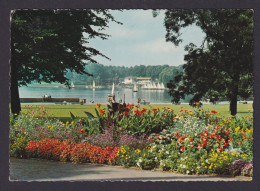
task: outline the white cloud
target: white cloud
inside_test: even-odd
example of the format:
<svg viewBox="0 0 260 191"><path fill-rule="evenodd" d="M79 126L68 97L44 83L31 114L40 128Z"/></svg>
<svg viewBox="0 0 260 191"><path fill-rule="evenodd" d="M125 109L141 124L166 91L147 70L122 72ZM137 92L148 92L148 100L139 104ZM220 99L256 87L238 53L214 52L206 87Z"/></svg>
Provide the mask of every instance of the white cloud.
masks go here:
<svg viewBox="0 0 260 191"><path fill-rule="evenodd" d="M175 47L172 43L168 42L166 42L164 38L158 38L158 39L144 43L137 45L135 49L136 50L140 52L161 53L172 53L178 51L180 51L184 48L180 46L179 47Z"/></svg>

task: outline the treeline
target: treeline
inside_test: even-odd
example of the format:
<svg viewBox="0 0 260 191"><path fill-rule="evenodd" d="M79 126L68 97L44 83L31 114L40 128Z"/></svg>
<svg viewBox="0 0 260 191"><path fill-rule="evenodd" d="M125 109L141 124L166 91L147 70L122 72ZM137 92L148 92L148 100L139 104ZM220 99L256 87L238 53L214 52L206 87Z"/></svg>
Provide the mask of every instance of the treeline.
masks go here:
<svg viewBox="0 0 260 191"><path fill-rule="evenodd" d="M93 63L89 62L85 67L85 71L93 75L93 76L84 75L80 75L75 72L68 71L66 77L71 80L74 84L83 85L88 85L92 84L93 80L95 80L96 85L111 85L114 81L116 84L123 81L125 77L131 76L136 77L151 77L153 81L157 80L165 85L171 80L173 80L175 75L176 75L183 70L181 66L158 65L150 66L146 66L142 65L130 67L120 66L105 66L101 64Z"/></svg>

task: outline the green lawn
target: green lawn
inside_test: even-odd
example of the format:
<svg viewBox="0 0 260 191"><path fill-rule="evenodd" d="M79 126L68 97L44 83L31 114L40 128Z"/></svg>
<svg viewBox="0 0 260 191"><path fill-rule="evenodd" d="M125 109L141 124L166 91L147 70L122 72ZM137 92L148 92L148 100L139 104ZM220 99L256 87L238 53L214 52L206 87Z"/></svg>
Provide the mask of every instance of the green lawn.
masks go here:
<svg viewBox="0 0 260 191"><path fill-rule="evenodd" d="M86 111L90 112L96 116L95 111L96 105L32 105L32 109L31 107L30 110L33 109L37 109L37 107L44 107L50 117L57 118L61 119L63 121L70 120L70 112L77 117L86 117L85 113L83 112ZM230 116L229 108L229 104L224 104L226 105L203 105L202 109L207 110L215 110L226 116ZM184 110L185 109L191 109L193 108L188 105L179 105L166 104L162 105L158 105L142 106L140 107L151 108L158 108L167 107L171 108L177 112L179 111L182 106ZM238 104L238 116L244 115L248 115L252 116L253 109L252 104ZM24 111L28 110L28 107L26 105L22 105L22 111ZM101 108L105 108L107 106L102 104Z"/></svg>

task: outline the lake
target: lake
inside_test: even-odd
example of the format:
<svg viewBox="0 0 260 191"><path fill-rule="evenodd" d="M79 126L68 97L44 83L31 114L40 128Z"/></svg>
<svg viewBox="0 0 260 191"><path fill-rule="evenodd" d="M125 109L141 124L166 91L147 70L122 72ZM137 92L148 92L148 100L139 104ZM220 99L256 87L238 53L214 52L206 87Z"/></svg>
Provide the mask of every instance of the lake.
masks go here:
<svg viewBox="0 0 260 191"><path fill-rule="evenodd" d="M82 87L76 87L71 89L64 87L20 87L19 90L20 98L40 98L46 94L50 94L52 98L60 98L58 97L67 98L82 98L86 99L86 103L93 101L96 103L107 103L107 98L108 94L111 94L111 89L89 89ZM138 98L146 101L152 103L171 103L171 98L168 93L168 90L143 90L141 89L137 92L133 92L132 89L124 88L115 88L116 102L120 98L123 100L125 94L126 103L137 103Z"/></svg>

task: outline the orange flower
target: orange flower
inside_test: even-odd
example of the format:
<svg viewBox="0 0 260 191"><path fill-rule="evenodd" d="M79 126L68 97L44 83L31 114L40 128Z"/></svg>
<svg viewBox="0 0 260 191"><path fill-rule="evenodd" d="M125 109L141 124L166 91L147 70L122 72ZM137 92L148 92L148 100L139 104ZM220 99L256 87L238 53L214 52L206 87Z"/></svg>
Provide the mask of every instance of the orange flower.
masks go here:
<svg viewBox="0 0 260 191"><path fill-rule="evenodd" d="M100 104L96 104L97 107L100 107L102 105Z"/></svg>
<svg viewBox="0 0 260 191"><path fill-rule="evenodd" d="M101 113L103 115L105 112L104 108L103 110L102 108L100 111L100 115Z"/></svg>
<svg viewBox="0 0 260 191"><path fill-rule="evenodd" d="M82 133L85 131L82 129L80 129L79 132Z"/></svg>
<svg viewBox="0 0 260 191"><path fill-rule="evenodd" d="M200 102L199 102L194 103L198 106L199 104L200 106Z"/></svg>

